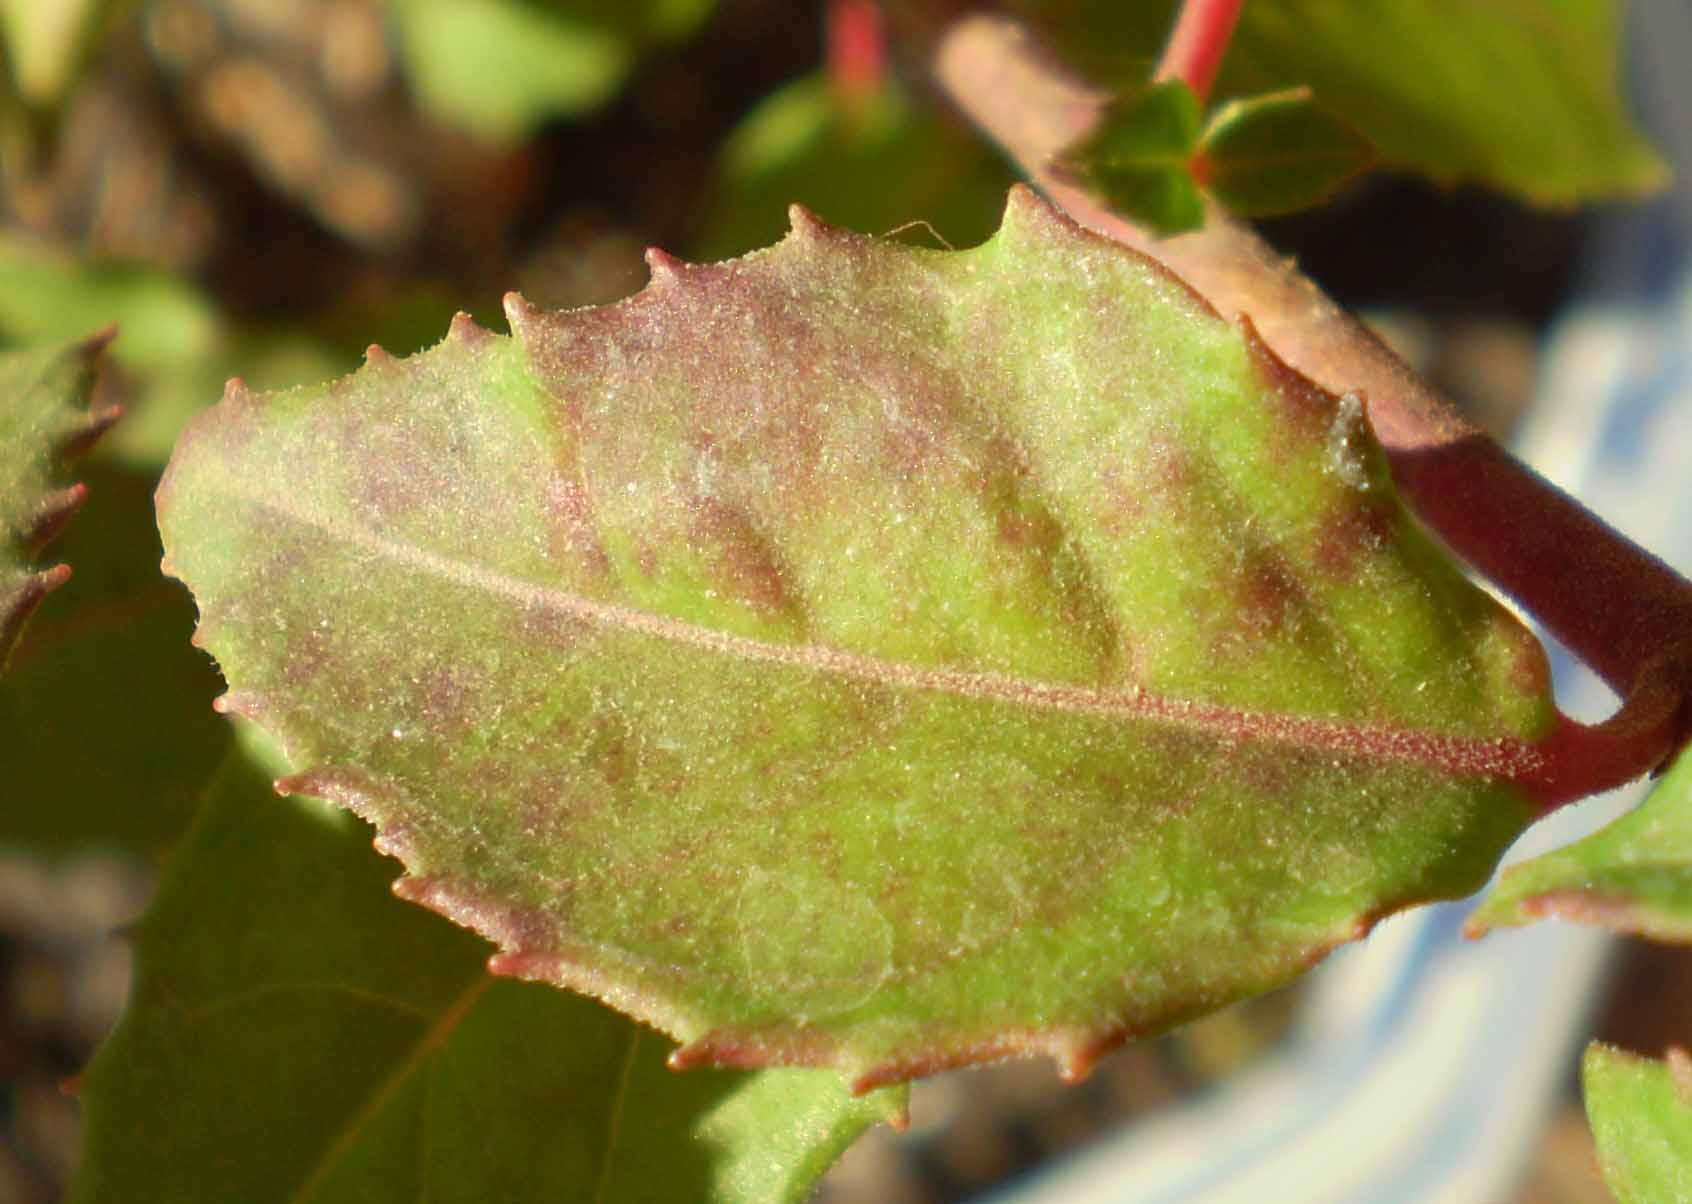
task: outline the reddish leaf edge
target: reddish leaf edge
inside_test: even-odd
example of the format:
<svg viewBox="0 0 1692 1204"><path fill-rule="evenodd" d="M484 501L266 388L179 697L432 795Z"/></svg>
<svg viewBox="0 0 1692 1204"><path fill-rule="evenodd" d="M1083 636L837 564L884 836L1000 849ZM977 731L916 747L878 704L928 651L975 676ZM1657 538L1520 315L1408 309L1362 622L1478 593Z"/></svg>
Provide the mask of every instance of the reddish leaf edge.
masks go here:
<svg viewBox="0 0 1692 1204"><path fill-rule="evenodd" d="M73 578L72 565L58 562L25 577L10 598L0 599L0 670L4 670L27 622L50 594ZM36 559L77 513L87 498L87 486L80 481L48 493L13 544L24 560ZM82 456L122 417L122 406L111 404L85 409L62 433L47 453L57 464L66 464ZM66 349L64 357L80 361L81 386L85 399L91 395L106 351L118 335L118 328L111 324Z"/></svg>
<svg viewBox="0 0 1692 1204"><path fill-rule="evenodd" d="M1030 705L1154 719L1187 728L1289 744L1367 760L1432 764L1456 776L1513 785L1545 811L1595 788L1593 783L1636 776L1656 763L1662 729L1680 713L1676 674L1664 665L1660 688L1635 691L1619 714L1601 725L1585 726L1558 712L1551 731L1539 741L1451 737L1425 732L1243 711L1152 696L1142 691L1106 691L1023 681L991 674L921 669L828 649L791 649L605 604L570 598L564 602L580 617L637 626L649 633L706 645L763 661L802 658L811 666L929 689L1012 698ZM444 877L406 874L393 882L394 893L477 932L501 948L488 960L489 973L551 984L589 995L662 1032L677 1034L685 1018L637 984L639 975L606 968L606 951L586 947L537 954L530 922L520 911L479 895ZM854 1095L927 1074L1020 1056L1046 1054L1066 1081L1082 1081L1099 1060L1126 1042L1191 1017L1177 1016L1138 1028L1117 1017L1093 1025L1003 1030L976 1040L951 1038L947 1046L894 1057L850 1075ZM756 1028L717 1026L672 1053L672 1068L842 1067L846 1056L842 1043L813 1029L781 1024ZM375 824L374 847L404 864L414 862L403 829L380 826L360 774L320 765L277 779L276 791L324 798ZM1007 215L1059 223L1078 236L1121 244L1079 224L1026 186L1016 185L1007 199ZM1323 960L1334 948L1367 935L1381 918L1430 899L1394 899L1356 918L1349 930L1315 945L1291 977ZM232 690L213 702L216 711L252 720L280 739L263 697ZM650 291L686 286L689 272L705 270L652 247ZM856 240L867 237L829 226L800 205L791 207L791 239ZM268 401L237 378L228 381L221 404L192 421L182 440L190 441L217 408L263 407ZM1258 335L1252 319L1241 313L1233 323L1268 373L1298 374ZM461 312L452 319L446 340L475 345L500 337ZM517 293L506 295L507 316L517 336L537 311ZM1214 315L1214 307L1167 266L1151 262ZM389 352L372 345L366 363L393 361ZM170 490L170 472L158 487L161 503ZM162 570L175 575L167 555Z"/></svg>

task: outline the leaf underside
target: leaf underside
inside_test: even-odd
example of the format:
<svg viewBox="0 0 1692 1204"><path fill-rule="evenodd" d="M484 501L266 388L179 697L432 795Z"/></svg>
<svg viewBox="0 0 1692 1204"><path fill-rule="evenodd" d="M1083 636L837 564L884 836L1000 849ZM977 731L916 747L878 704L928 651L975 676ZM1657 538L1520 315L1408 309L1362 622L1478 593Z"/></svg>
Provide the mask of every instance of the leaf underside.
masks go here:
<svg viewBox="0 0 1692 1204"><path fill-rule="evenodd" d="M836 1065L861 1087L1021 1051L1048 1051L1076 1074L1112 1044L1282 982L1393 907L1474 890L1534 809L1523 788L1554 719L1538 644L1420 536L1398 502L1357 400L1322 394L1148 260L1078 229L1019 188L997 237L968 252L925 251L822 227L800 210L785 242L735 262L691 267L657 254L647 290L608 308L544 315L513 298L511 339L458 322L444 344L403 362L380 356L337 385L258 397L236 387L185 434L159 496L167 564L197 595L203 642L231 682L224 705L275 732L298 773L281 784L355 809L411 872L395 887L501 944L496 970L586 990L688 1042L675 1063Z"/></svg>
<svg viewBox="0 0 1692 1204"><path fill-rule="evenodd" d="M1692 1199L1692 1059L1682 1050L1671 1050L1666 1064L1594 1043L1583 1058L1582 1084L1605 1182L1621 1204L1645 1204Z"/></svg>
<svg viewBox="0 0 1692 1204"><path fill-rule="evenodd" d="M110 336L102 336L79 344L0 352L0 669L4 668L28 618L49 592L69 578L67 567L37 569L34 557L79 507L84 491L62 480L64 461L89 445L116 417L116 410L91 411L87 404L99 355Z"/></svg>
<svg viewBox="0 0 1692 1204"><path fill-rule="evenodd" d="M1683 751L1649 796L1633 810L1587 838L1510 867L1470 920L1469 928L1477 934L1493 928L1522 925L1547 916L1601 926L1662 941L1692 942L1692 752Z"/></svg>

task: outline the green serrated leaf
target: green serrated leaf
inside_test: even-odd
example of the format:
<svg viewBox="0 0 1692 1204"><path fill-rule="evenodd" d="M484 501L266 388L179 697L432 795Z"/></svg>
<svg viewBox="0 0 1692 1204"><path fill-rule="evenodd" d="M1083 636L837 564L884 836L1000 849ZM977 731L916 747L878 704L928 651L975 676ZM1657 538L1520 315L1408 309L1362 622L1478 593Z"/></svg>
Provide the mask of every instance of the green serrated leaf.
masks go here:
<svg viewBox="0 0 1692 1204"><path fill-rule="evenodd" d="M797 1202L857 1133L903 1108L896 1090L853 1100L837 1076L817 1071L671 1073L663 1064L669 1042L587 999L487 975L484 942L392 897L389 866L371 850L364 826L317 803L275 798L260 751L232 752L136 932L136 978L129 1010L82 1080L87 1145L71 1198L84 1204L334 1202L379 1199L553 1204L561 1200Z"/></svg>
<svg viewBox="0 0 1692 1204"><path fill-rule="evenodd" d="M1470 920L1469 928L1477 934L1498 927L1519 926L1548 915L1666 941L1692 942L1692 752L1683 752L1641 805L1589 837L1510 867Z"/></svg>
<svg viewBox="0 0 1692 1204"><path fill-rule="evenodd" d="M1655 1204L1692 1199L1692 1058L1680 1050L1671 1050L1667 1065L1595 1043L1589 1046L1583 1061L1582 1078L1589 1120L1592 1126L1606 1184L1622 1204Z"/></svg>
<svg viewBox="0 0 1692 1204"><path fill-rule="evenodd" d="M1621 6L1613 0L1547 0L1532 4L1476 4L1426 0L1375 0L1365 4L1329 0L1253 0L1244 7L1212 98L1219 101L1308 85L1327 108L1344 115L1376 146L1384 164L1417 171L1446 184L1473 181L1497 187L1536 203L1564 206L1619 195L1637 195L1663 185L1666 166L1630 120L1620 86ZM1069 57L1106 83L1132 90L1147 78L1171 27L1176 6L1171 0L1125 4L1117 0L1016 0L1016 7L1036 21Z"/></svg>
<svg viewBox="0 0 1692 1204"><path fill-rule="evenodd" d="M83 490L63 480L65 459L90 443L115 419L115 411L91 411L87 405L99 355L109 335L73 345L0 352L0 670L4 669L26 621L48 593L69 578L69 570L63 566L42 570L35 565L35 556L82 502Z"/></svg>
<svg viewBox="0 0 1692 1204"><path fill-rule="evenodd" d="M1202 170L1200 176L1207 190L1232 213L1253 218L1294 212L1323 202L1375 162L1373 147L1354 127L1317 103L1307 88L1233 101L1221 106L1208 124L1201 142Z"/></svg>
<svg viewBox="0 0 1692 1204"><path fill-rule="evenodd" d="M286 787L332 798L370 819L411 872L395 888L495 938L501 971L586 989L688 1041L681 1063L836 1065L864 1086L1018 1051L1049 1051L1077 1073L1110 1044L1283 982L1396 906L1475 890L1535 808L1525 789L1554 719L1538 644L1419 534L1397 499L1357 401L1323 394L1147 259L1081 230L1019 188L996 238L968 252L932 252L825 228L799 210L787 241L739 261L692 267L657 254L647 290L608 308L543 315L512 299L512 340L458 322L442 346L405 362L380 357L338 385L259 397L237 391L189 428L159 494L167 563L196 593L203 641L232 684L224 705L277 732L298 772Z"/></svg>
<svg viewBox="0 0 1692 1204"><path fill-rule="evenodd" d="M1130 92L1110 106L1093 134L1065 154L1065 166L1083 179L1120 213L1165 235L1199 227L1204 219L1204 198L1190 170L1201 136L1201 107L1190 87L1178 80L1169 80Z"/></svg>

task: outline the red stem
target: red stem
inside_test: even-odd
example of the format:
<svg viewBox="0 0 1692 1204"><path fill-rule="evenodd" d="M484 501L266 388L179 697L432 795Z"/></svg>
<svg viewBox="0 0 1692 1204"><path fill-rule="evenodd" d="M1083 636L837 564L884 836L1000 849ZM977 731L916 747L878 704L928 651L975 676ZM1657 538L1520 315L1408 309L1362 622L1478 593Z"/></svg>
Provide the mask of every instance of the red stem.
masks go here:
<svg viewBox="0 0 1692 1204"><path fill-rule="evenodd" d="M826 60L828 77L837 88L850 96L874 92L881 85L886 67L886 45L882 14L874 0L830 0L827 12Z"/></svg>
<svg viewBox="0 0 1692 1204"><path fill-rule="evenodd" d="M1549 743L1550 779L1533 785L1548 804L1622 782L1665 761L1692 733L1692 584L1514 459L1467 421L1378 340L1247 228L1216 213L1196 232L1160 241L1105 208L1050 169L1056 155L1091 131L1111 97L1076 77L1015 21L972 13L938 28L931 39L933 74L964 112L1018 162L1035 184L1078 222L1154 257L1188 282L1224 316L1249 315L1267 344L1285 361L1333 393L1361 392L1400 488L1415 511L1452 549L1534 615L1624 698L1622 711L1592 729L1566 721Z"/></svg>
<svg viewBox="0 0 1692 1204"><path fill-rule="evenodd" d="M1206 100L1214 84L1243 5L1243 0L1185 0L1154 76L1154 80L1180 79L1188 85L1202 103Z"/></svg>

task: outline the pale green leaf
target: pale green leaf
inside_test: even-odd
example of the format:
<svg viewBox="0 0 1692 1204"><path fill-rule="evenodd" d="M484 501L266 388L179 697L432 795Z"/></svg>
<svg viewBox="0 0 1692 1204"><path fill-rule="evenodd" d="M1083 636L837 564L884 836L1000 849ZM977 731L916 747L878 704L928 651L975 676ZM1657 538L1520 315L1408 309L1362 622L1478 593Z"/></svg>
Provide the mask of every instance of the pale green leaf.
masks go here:
<svg viewBox="0 0 1692 1204"><path fill-rule="evenodd" d="M500 971L586 989L688 1041L681 1063L836 1065L866 1085L1018 1051L1049 1051L1078 1073L1108 1045L1283 982L1396 906L1475 890L1535 809L1527 789L1554 721L1540 647L1421 536L1398 501L1357 399L1325 395L1147 259L1082 231L1018 189L998 236L969 252L926 251L828 229L801 212L783 244L737 261L692 267L655 254L653 284L618 306L544 315L513 299L514 339L458 322L446 343L406 362L379 357L339 384L261 397L238 390L190 426L159 495L168 564L196 593L203 641L232 685L224 705L276 732L298 772L285 786L334 799L368 817L411 873L396 888L497 940Z"/></svg>
<svg viewBox="0 0 1692 1204"><path fill-rule="evenodd" d="M391 867L371 850L365 826L314 801L276 798L257 749L232 752L136 931L136 981L127 1013L80 1083L88 1135L72 1199L83 1204L285 1204L426 1199L444 1204L685 1201L767 1203L802 1201L830 1161L863 1129L903 1107L897 1091L853 1100L838 1077L822 1071L704 1072L678 1076L663 1065L669 1042L587 999L487 975L484 942L391 896Z"/></svg>
<svg viewBox="0 0 1692 1204"><path fill-rule="evenodd" d="M711 0L420 0L388 0L406 72L421 103L437 114L494 141L517 140L550 118L579 116L607 102L621 88L645 43L679 38L693 31L713 7Z"/></svg>
<svg viewBox="0 0 1692 1204"><path fill-rule="evenodd" d="M1589 1047L1583 1061L1583 1086L1605 1182L1621 1204L1665 1204L1692 1199L1692 1058L1682 1051L1672 1049L1667 1065L1595 1043Z"/></svg>
<svg viewBox="0 0 1692 1204"><path fill-rule="evenodd" d="M1642 804L1590 837L1510 867L1470 920L1470 928L1477 933L1493 928L1522 925L1546 916L1597 925L1665 941L1692 942L1692 752L1683 752Z"/></svg>

